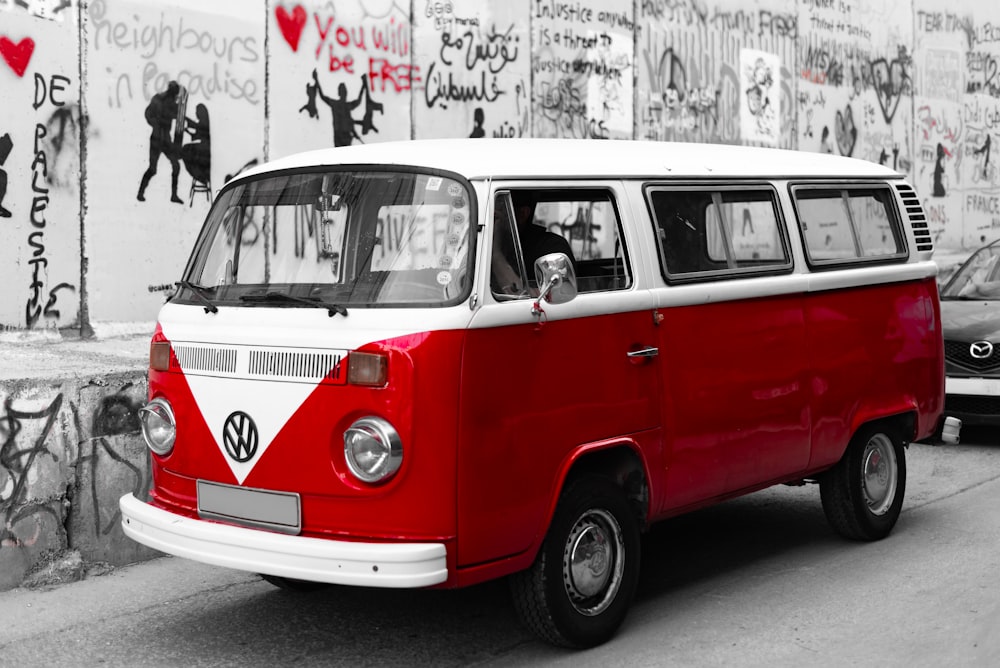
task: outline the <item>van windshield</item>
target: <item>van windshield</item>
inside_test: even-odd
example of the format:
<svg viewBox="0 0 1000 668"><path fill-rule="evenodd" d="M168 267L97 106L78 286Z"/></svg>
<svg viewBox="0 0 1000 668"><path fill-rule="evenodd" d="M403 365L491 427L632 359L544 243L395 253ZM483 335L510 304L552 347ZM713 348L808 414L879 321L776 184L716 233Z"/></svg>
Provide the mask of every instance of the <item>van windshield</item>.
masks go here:
<svg viewBox="0 0 1000 668"><path fill-rule="evenodd" d="M457 179L418 171L347 171L279 172L225 189L214 204L200 236L175 300L182 303L279 307L335 306L330 315L346 306L405 306L446 305L461 302L470 290L473 205L468 186Z"/></svg>

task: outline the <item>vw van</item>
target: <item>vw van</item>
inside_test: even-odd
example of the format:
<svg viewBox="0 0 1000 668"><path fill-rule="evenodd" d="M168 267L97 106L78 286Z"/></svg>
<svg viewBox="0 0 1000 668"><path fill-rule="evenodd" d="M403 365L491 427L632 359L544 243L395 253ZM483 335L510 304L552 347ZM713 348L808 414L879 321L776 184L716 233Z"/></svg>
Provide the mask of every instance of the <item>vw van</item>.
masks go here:
<svg viewBox="0 0 1000 668"><path fill-rule="evenodd" d="M639 578L641 534L658 521L781 483L817 483L824 511L835 532L860 542L882 539L894 528L904 501L907 444L931 436L942 414L945 384L940 309L932 242L916 192L900 174L882 166L848 158L752 147L620 141L455 139L360 145L298 154L259 166L231 180L217 196L173 294L161 309L150 346L149 401L141 410L142 429L151 453L153 486L146 500L127 495L120 502L125 534L165 553L256 573L278 586L297 590L326 583L397 588L462 587L506 576L521 620L540 638L560 646L589 647L608 640L623 622Z"/></svg>

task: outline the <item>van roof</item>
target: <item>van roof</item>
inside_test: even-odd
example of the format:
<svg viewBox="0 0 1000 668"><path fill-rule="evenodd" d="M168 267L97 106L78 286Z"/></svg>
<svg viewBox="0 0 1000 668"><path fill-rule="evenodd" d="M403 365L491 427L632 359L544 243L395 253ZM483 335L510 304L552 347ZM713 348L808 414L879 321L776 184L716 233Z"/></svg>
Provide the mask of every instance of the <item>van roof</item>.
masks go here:
<svg viewBox="0 0 1000 668"><path fill-rule="evenodd" d="M382 142L316 150L290 155L253 168L239 176L253 176L270 171L329 165L402 165L438 169L457 173L469 179L491 178L662 178L792 178L815 177L855 178L863 177L898 178L902 175L884 166L860 159L803 151L734 145L647 141L522 138L492 139L457 139L453 138Z"/></svg>

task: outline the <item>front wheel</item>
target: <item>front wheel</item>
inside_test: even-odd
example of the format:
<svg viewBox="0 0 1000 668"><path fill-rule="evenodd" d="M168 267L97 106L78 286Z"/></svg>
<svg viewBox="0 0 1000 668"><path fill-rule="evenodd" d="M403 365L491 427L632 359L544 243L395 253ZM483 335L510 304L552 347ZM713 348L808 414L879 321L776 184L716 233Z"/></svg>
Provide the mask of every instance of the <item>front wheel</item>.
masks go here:
<svg viewBox="0 0 1000 668"><path fill-rule="evenodd" d="M861 429L851 441L841 461L820 479L822 505L828 520L836 531L847 538L864 541L881 540L890 533L900 514L904 495L906 478L905 452L901 441L895 433L882 426L870 425Z"/></svg>
<svg viewBox="0 0 1000 668"><path fill-rule="evenodd" d="M533 565L527 570L509 577L515 607L523 624L542 639L559 646L580 648L596 646L608 640L624 620L638 581L639 569L640 533L637 517L621 489L605 478L595 476L577 479L569 484L560 497L552 523Z"/></svg>

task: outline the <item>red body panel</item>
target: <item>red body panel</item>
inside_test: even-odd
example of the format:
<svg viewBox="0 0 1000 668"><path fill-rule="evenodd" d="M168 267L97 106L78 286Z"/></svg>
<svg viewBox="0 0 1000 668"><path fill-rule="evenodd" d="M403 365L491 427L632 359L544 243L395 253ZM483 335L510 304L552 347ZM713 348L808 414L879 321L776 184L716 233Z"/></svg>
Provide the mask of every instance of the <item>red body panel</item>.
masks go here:
<svg viewBox="0 0 1000 668"><path fill-rule="evenodd" d="M563 482L558 474L577 448L604 439L625 438L659 426L659 390L655 362L633 363L626 353L656 343L652 314L647 309L636 312L547 322L540 327L532 324L470 330L463 353L458 497L459 565L471 565L519 553L538 545L547 526L552 504ZM659 463L659 452L644 453L654 463Z"/></svg>
<svg viewBox="0 0 1000 668"><path fill-rule="evenodd" d="M389 381L385 389L320 383L281 430L242 485L250 487L296 492L302 496L303 534L358 539L448 540L455 536L455 488L456 408L458 404L458 354L464 333L447 331L404 337L366 346L362 350L389 352ZM176 448L168 458L154 457L155 490L152 497L157 505L196 517L195 480L200 479L237 484L198 409L182 373L150 371L150 396L167 396L174 407L178 425ZM354 420L367 415L378 415L389 420L399 432L406 450L401 470L384 485L365 486L350 476L344 459L343 432ZM269 383L233 379L233 392L267 391Z"/></svg>

